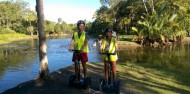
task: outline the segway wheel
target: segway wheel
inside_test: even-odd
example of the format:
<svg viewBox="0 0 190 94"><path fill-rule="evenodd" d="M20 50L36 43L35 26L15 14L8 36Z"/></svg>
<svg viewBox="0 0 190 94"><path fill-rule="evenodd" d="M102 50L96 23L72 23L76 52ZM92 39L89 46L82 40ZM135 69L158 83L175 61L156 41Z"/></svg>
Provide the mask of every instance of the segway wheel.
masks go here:
<svg viewBox="0 0 190 94"><path fill-rule="evenodd" d="M120 86L121 84L119 79L117 82L117 87L116 94L120 94Z"/></svg>
<svg viewBox="0 0 190 94"><path fill-rule="evenodd" d="M91 79L92 78L89 77L85 78L85 89L91 88L90 87L91 83Z"/></svg>
<svg viewBox="0 0 190 94"><path fill-rule="evenodd" d="M73 86L74 84L75 79L76 81L76 76L75 75L71 75L69 79L69 86Z"/></svg>
<svg viewBox="0 0 190 94"><path fill-rule="evenodd" d="M103 78L99 80L99 88L100 92L103 92L103 87L105 86L106 82L104 78Z"/></svg>

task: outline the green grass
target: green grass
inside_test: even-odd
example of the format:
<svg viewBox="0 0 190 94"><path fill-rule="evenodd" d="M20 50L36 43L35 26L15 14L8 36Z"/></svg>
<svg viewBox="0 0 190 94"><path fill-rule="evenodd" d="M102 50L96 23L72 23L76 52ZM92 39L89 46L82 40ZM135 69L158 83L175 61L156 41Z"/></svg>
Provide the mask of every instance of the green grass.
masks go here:
<svg viewBox="0 0 190 94"><path fill-rule="evenodd" d="M189 94L190 92L190 83L189 78L190 80L190 74L189 72L174 70L169 69L162 67L155 68L150 65L134 63L125 62L127 63L117 63L118 78L122 79L124 81L123 86L124 87L131 92L133 92L136 94Z"/></svg>
<svg viewBox="0 0 190 94"><path fill-rule="evenodd" d="M119 40L122 41L131 41L133 37L133 35L119 35Z"/></svg>
<svg viewBox="0 0 190 94"><path fill-rule="evenodd" d="M0 34L0 44L4 44L9 43L14 41L30 38L26 35L24 34L20 34L17 33L13 34Z"/></svg>
<svg viewBox="0 0 190 94"><path fill-rule="evenodd" d="M180 71L177 69L169 69L163 66L164 67L156 67L152 65L144 63L124 62L117 62L117 79L120 79L121 81L121 91L124 90L128 92L130 94L190 94L190 72L188 71ZM103 66L103 62L99 62L101 63L87 63L88 67L88 71L90 72L97 73L90 76L93 78L100 76L104 77Z"/></svg>

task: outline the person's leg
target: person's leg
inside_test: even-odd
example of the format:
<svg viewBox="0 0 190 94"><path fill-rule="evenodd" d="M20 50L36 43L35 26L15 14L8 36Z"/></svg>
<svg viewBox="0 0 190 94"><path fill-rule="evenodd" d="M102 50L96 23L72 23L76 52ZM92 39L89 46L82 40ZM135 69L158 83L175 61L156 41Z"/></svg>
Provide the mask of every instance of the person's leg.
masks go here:
<svg viewBox="0 0 190 94"><path fill-rule="evenodd" d="M79 68L77 64L78 64L77 59L78 61L77 54L75 53L73 53L73 56L72 61L74 62L75 74L77 77L79 73Z"/></svg>
<svg viewBox="0 0 190 94"><path fill-rule="evenodd" d="M107 82L108 80L108 64L107 63L109 62L105 61L104 62L104 66L105 78Z"/></svg>
<svg viewBox="0 0 190 94"><path fill-rule="evenodd" d="M85 79L86 77L87 70L86 66L86 62L84 63L85 62L82 63L83 68L83 72Z"/></svg>
<svg viewBox="0 0 190 94"><path fill-rule="evenodd" d="M77 62L74 62L75 70L75 75L78 76L80 72L79 67L77 64Z"/></svg>
<svg viewBox="0 0 190 94"><path fill-rule="evenodd" d="M111 69L113 73L113 79L116 83L116 61L112 61L111 64Z"/></svg>
<svg viewBox="0 0 190 94"><path fill-rule="evenodd" d="M83 72L85 79L87 76L87 71L86 62L88 62L88 54L86 53L81 53L80 56L83 68Z"/></svg>

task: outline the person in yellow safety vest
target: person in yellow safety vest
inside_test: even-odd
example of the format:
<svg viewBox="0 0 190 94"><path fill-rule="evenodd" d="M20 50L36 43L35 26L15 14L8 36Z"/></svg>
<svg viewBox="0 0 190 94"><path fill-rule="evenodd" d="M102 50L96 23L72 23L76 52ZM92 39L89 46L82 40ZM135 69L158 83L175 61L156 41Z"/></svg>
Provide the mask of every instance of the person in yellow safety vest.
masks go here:
<svg viewBox="0 0 190 94"><path fill-rule="evenodd" d="M87 71L86 62L88 62L88 54L89 50L88 43L88 37L85 31L84 32L85 26L85 22L81 20L80 19L77 23L77 25L78 31L73 33L73 35L72 39L70 43L69 51L73 50L74 47L74 50L79 50L79 53L77 54L73 53L73 56L72 61L74 62L75 68L75 73L76 75L79 74L80 70L79 72L79 67L76 66L76 59L80 60L82 62L84 77L86 77Z"/></svg>
<svg viewBox="0 0 190 94"><path fill-rule="evenodd" d="M113 74L114 83L116 84L116 61L118 58L117 54L118 52L118 48L116 40L115 40L113 36L112 38L112 29L110 28L106 28L105 31L106 35L104 39L103 40L103 41L100 47L100 54L105 53L116 53L116 55L110 55L110 58L111 70ZM108 81L108 68L107 70L108 66L108 59L107 55L104 54L103 56L104 60L104 69L106 81Z"/></svg>

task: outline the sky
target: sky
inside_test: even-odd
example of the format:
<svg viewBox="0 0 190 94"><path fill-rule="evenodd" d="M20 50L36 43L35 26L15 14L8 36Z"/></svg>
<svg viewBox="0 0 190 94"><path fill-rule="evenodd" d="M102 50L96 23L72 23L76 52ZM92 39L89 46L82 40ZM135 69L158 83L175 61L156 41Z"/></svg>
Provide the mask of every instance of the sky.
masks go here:
<svg viewBox="0 0 190 94"><path fill-rule="evenodd" d="M44 8L44 13L45 19L56 22L58 21L58 18L63 18L61 19L67 23L75 23L79 20L82 20L87 19L85 20L90 21L94 20L92 18L95 11L101 7L100 0L43 0ZM35 8L36 0L25 0L25 1L30 3L31 7L31 9L33 9Z"/></svg>
<svg viewBox="0 0 190 94"><path fill-rule="evenodd" d="M78 20L82 20L86 19L88 21L93 21L92 17L93 17L94 12L101 7L101 5L100 0L43 0L44 10L44 15L46 20L55 21L53 22L58 22L58 18L62 18L62 20L69 24L70 23L77 23ZM35 10L36 0L22 0L28 2L30 4L30 8L33 10ZM0 0L0 1L4 1L5 0Z"/></svg>

